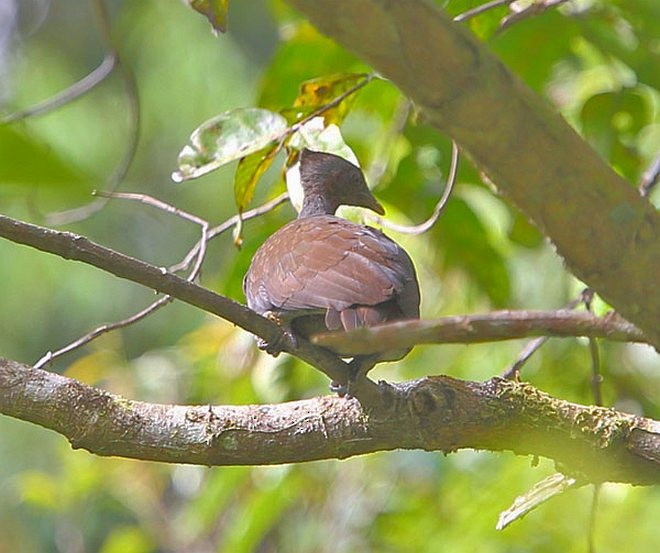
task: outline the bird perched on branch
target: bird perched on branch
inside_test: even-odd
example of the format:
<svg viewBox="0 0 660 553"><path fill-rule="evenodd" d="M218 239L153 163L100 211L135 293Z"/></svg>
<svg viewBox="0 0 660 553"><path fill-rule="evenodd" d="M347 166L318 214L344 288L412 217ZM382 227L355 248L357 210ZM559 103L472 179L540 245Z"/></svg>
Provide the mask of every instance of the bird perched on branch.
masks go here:
<svg viewBox="0 0 660 553"><path fill-rule="evenodd" d="M383 215L384 210L371 193L359 168L337 155L304 149L300 155L300 171L303 194L302 208L297 219L287 224L267 239L255 254L243 283L248 306L256 312L278 320L293 336L308 336L315 332L371 326L388 321L419 318L419 286L411 259L401 247L378 230L333 215L340 205L362 206ZM384 343L384 351L376 356L369 356L369 370L376 361L399 359L410 350L388 351ZM276 345L261 344L262 348L274 354L278 353Z"/></svg>

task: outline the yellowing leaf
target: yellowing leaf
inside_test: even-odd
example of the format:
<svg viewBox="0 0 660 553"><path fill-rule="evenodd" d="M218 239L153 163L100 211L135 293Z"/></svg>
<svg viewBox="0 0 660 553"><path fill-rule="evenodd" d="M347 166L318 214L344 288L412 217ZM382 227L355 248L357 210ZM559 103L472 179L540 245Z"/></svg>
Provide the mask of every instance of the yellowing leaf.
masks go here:
<svg viewBox="0 0 660 553"><path fill-rule="evenodd" d="M189 0L188 2L191 8L206 17L211 24L214 31L226 32L227 26L227 16L228 0Z"/></svg>
<svg viewBox="0 0 660 553"><path fill-rule="evenodd" d="M329 75L305 81L300 87L299 95L294 102L294 107L321 107L328 104L363 81L367 79L369 75L362 73L341 73L339 74ZM326 125L331 123L340 124L346 115L354 98L353 93L344 99L336 106L323 113Z"/></svg>
<svg viewBox="0 0 660 553"><path fill-rule="evenodd" d="M268 146L241 159L237 168L234 179L234 193L235 199L239 212L243 212L250 202L253 196L256 185L259 179L270 166L278 150L275 142Z"/></svg>
<svg viewBox="0 0 660 553"><path fill-rule="evenodd" d="M263 149L281 137L288 127L286 119L278 113L259 108L240 108L230 110L203 123L192 133L189 144L182 149L178 157L179 170L172 173L172 179L177 182L200 177L230 162L244 157Z"/></svg>

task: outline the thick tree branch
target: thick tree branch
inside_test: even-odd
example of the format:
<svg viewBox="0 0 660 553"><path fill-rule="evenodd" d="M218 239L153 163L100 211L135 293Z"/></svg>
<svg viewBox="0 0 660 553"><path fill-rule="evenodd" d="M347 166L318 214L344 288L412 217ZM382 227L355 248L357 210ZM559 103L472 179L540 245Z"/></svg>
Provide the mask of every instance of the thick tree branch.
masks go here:
<svg viewBox="0 0 660 553"><path fill-rule="evenodd" d="M593 406L582 406L553 398L528 385L496 378L483 383L466 382L447 377L433 377L394 386L380 384L381 407L366 412L357 401L333 397L325 397L274 405L222 406L169 406L127 400L66 377L0 358L0 412L49 428L67 437L74 448L83 448L95 454L170 462L215 465L241 465L274 464L346 457L377 451L397 449L419 449L448 452L463 448L510 451L553 458L561 471L584 482L612 481L646 485L660 482L660 422Z"/></svg>
<svg viewBox="0 0 660 553"><path fill-rule="evenodd" d="M639 329L614 314L600 318L590 313L564 310L554 311L513 311L505 310L481 314L447 317L434 320L418 320L400 321L369 328L360 328L347 332L320 333L311 338L312 342L346 355L371 354L382 350L382 344L386 343L393 349L406 348L425 343L479 343L539 336L570 337L580 336L630 342L646 342L647 340Z"/></svg>
<svg viewBox="0 0 660 553"><path fill-rule="evenodd" d="M625 317L642 329L656 347L660 347L660 295L657 288L657 276L660 272L660 218L650 203L641 198L635 188L614 173L550 106L507 70L486 47L427 0L400 2L374 0L289 0L322 31L356 53L394 83L422 108L428 119L436 128L456 140L505 195L509 198L551 239L573 273L593 288Z"/></svg>

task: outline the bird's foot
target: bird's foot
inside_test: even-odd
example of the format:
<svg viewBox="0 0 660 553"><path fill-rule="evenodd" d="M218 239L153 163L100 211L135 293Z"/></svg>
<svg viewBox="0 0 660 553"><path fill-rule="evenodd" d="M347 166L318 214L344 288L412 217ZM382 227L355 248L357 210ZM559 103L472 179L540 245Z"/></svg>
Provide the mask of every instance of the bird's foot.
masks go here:
<svg viewBox="0 0 660 553"><path fill-rule="evenodd" d="M332 381L329 386L329 388L332 393L336 393L340 397L346 397L348 393L348 384L341 384L336 381Z"/></svg>
<svg viewBox="0 0 660 553"><path fill-rule="evenodd" d="M257 338L257 344L258 348L276 357L283 351L291 347L295 348L299 345L297 339L291 327L290 321L280 316L277 312L271 311L266 311L263 316L276 323L283 332L274 340L269 342L261 338Z"/></svg>
<svg viewBox="0 0 660 553"><path fill-rule="evenodd" d="M345 386L333 380L330 385L330 391L336 393L340 397L345 397L349 399L356 397L361 381L366 378L366 374L374 367L379 357L378 355L365 355L363 356L357 356L348 363L348 378Z"/></svg>

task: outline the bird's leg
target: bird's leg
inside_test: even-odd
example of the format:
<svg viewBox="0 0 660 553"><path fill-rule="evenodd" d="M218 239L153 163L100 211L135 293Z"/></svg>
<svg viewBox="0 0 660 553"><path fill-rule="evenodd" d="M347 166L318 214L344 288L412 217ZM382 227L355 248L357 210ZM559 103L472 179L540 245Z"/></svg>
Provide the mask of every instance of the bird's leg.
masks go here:
<svg viewBox="0 0 660 553"><path fill-rule="evenodd" d="M341 385L333 381L330 385L330 390L336 393L341 397L345 397L350 398L354 397L353 391L359 387L359 380L366 378L366 374L375 366L380 357L377 353L373 355L363 355L354 357L348 364L349 373L348 377L348 381L346 385Z"/></svg>
<svg viewBox="0 0 660 553"><path fill-rule="evenodd" d="M285 316L284 312L268 311L262 313L264 317L276 323L283 333L270 343L262 338L257 338L257 344L258 348L276 357L286 349L287 342L293 345L294 348L297 347L297 339L291 327L291 323L293 319Z"/></svg>
<svg viewBox="0 0 660 553"><path fill-rule="evenodd" d="M307 317L311 315L317 315L324 314L325 310L306 310L271 310L265 311L262 315L277 324L282 329L282 334L277 339L270 343L261 338L257 338L257 344L259 348L276 357L288 347L298 348L298 339L293 327L294 320L303 317Z"/></svg>

